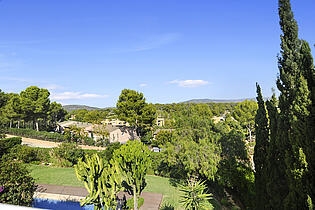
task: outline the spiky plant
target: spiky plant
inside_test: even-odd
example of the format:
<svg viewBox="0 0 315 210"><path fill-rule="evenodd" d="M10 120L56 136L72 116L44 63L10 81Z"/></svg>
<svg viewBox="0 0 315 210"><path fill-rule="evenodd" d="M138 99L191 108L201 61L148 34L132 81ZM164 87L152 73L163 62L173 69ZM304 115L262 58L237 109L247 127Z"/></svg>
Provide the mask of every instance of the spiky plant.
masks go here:
<svg viewBox="0 0 315 210"><path fill-rule="evenodd" d="M198 181L193 178L194 179L187 180L187 184L180 187L180 191L182 192L180 203L184 206L185 209L190 210L195 210L208 209L212 207L210 203L206 202L212 198L212 194L209 194L205 192L207 188L204 182L200 181Z"/></svg>

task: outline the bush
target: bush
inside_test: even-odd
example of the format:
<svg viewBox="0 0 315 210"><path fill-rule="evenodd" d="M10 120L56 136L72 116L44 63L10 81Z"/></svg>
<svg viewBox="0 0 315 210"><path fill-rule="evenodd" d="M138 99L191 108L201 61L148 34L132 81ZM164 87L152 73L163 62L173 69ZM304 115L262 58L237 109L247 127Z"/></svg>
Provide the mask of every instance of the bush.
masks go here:
<svg viewBox="0 0 315 210"><path fill-rule="evenodd" d="M24 145L20 145L13 147L8 155L8 156L13 158L24 163L29 163L38 164L41 162L48 162L50 161L50 157L49 153L51 149L52 150L51 148L35 148Z"/></svg>
<svg viewBox="0 0 315 210"><path fill-rule="evenodd" d="M128 199L126 203L127 210L128 209L133 209L134 205L134 199L132 198L130 199ZM142 198L140 197L138 201L138 209L142 206L144 202L144 198Z"/></svg>
<svg viewBox="0 0 315 210"><path fill-rule="evenodd" d="M33 161L38 161L38 151L35 149L24 145L20 145L16 147L14 147L11 151L11 156L16 158L16 159L25 163L31 163Z"/></svg>
<svg viewBox="0 0 315 210"><path fill-rule="evenodd" d="M57 142L63 142L67 140L64 135L57 133L52 133L44 131L38 131L31 129L13 128L7 128L5 132L12 135L16 135L26 137L33 138L37 139L50 141Z"/></svg>
<svg viewBox="0 0 315 210"><path fill-rule="evenodd" d="M156 134L155 138L152 142L153 147L154 146L158 146L161 147L167 143L168 142L172 142L174 140L174 136L172 132L173 131L164 130L162 130Z"/></svg>
<svg viewBox="0 0 315 210"><path fill-rule="evenodd" d="M36 187L34 179L31 176L29 172L21 163L15 162L11 159L2 160L2 159L0 163L0 203L4 203L16 205L30 206L32 205L33 197Z"/></svg>
<svg viewBox="0 0 315 210"><path fill-rule="evenodd" d="M63 167L70 167L77 163L77 162L79 159L84 157L84 153L83 150L78 148L76 144L72 143L63 143L58 146L59 147L53 148L50 152L51 160L55 165Z"/></svg>
<svg viewBox="0 0 315 210"><path fill-rule="evenodd" d="M3 154L9 153L10 149L11 149L15 146L17 145L21 145L22 141L21 137L11 137L13 138L0 139L0 156L1 158Z"/></svg>
<svg viewBox="0 0 315 210"><path fill-rule="evenodd" d="M168 156L166 155L162 152L152 152L151 155L152 161L150 169L148 170L148 174L161 176L166 177L178 178L182 178L183 177L179 176L183 174L178 175L179 173L174 168L174 167L168 164L167 161Z"/></svg>
<svg viewBox="0 0 315 210"><path fill-rule="evenodd" d="M50 160L50 154L49 154L52 149L50 148L32 148L36 150L37 150L37 159L41 162L49 162Z"/></svg>

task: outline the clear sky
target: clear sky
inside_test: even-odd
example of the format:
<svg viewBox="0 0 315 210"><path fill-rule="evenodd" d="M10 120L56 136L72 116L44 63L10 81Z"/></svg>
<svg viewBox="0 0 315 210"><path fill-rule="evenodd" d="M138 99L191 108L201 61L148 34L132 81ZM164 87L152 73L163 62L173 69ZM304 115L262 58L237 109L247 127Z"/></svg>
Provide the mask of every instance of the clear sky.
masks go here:
<svg viewBox="0 0 315 210"><path fill-rule="evenodd" d="M66 104L82 104L100 107L114 107L122 89L127 88L143 92L148 102L157 103L170 103L199 98L222 99L234 99L255 97L255 82L260 83L263 89L264 96L270 96L277 76L277 55L280 49L280 31L276 0L228 0L222 1L212 0L72 0L0 0L0 89L6 92L19 92L29 86L34 85L50 90L52 100ZM299 36L309 42L313 51L315 42L315 0L292 0L292 7L299 26Z"/></svg>

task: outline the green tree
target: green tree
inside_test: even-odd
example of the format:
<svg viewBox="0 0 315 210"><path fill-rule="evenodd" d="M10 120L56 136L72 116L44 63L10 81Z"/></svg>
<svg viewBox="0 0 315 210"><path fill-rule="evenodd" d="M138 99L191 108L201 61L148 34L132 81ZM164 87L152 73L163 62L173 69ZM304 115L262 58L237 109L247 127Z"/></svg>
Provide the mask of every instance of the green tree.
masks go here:
<svg viewBox="0 0 315 210"><path fill-rule="evenodd" d="M269 170L268 176L266 181L266 185L267 191L269 198L269 204L270 204L269 208L278 209L283 209L283 200L285 199L288 190L286 174L285 155L285 151L279 135L278 136L279 128L278 130L279 124L279 120L278 101L274 93L271 99L266 102L266 106L268 111L269 121L269 128L270 132L269 139L270 140L266 155L265 156L268 170ZM268 206L265 207L268 208Z"/></svg>
<svg viewBox="0 0 315 210"><path fill-rule="evenodd" d="M279 13L281 29L283 33L281 36L281 54L279 58L278 63L280 73L277 82L278 89L280 90L279 103L280 112L279 125L279 134L282 147L286 151L285 155L286 171L287 177L288 193L284 202L284 207L294 209L307 209L307 200L308 198L306 186L306 176L308 169L308 164L306 158L305 142L307 130L307 121L311 104L310 93L305 75L305 71L301 68L301 42L298 38L298 27L291 10L291 5L289 0L279 0Z"/></svg>
<svg viewBox="0 0 315 210"><path fill-rule="evenodd" d="M257 109L258 109L258 106L256 102L254 101L245 100L237 105L234 109L232 115L236 120L240 122L241 125L249 136L250 140L252 138L252 134L254 130L255 126L255 122L254 122Z"/></svg>
<svg viewBox="0 0 315 210"><path fill-rule="evenodd" d="M4 126L6 122L6 118L4 117L4 113L3 115L4 110L3 110L6 104L8 99L6 98L8 98L6 94L0 89L0 127L3 127Z"/></svg>
<svg viewBox="0 0 315 210"><path fill-rule="evenodd" d="M187 178L191 176L194 176L198 178L205 178L209 180L214 180L215 175L217 171L218 165L220 161L220 148L214 140L206 139L200 139L198 143L190 139L179 136L171 143L167 143L166 147L163 150L163 155L165 156L165 160L173 172L173 176L181 178Z"/></svg>
<svg viewBox="0 0 315 210"><path fill-rule="evenodd" d="M307 178L308 180L308 194L310 195L313 202L315 201L315 131L314 133L315 127L315 71L313 59L309 45L306 41L302 40L300 52L301 56L301 67L304 76L307 80L308 88L310 92L310 96L311 104L309 108L309 116L307 120L307 138L303 140L305 140L303 149L305 150L308 166Z"/></svg>
<svg viewBox="0 0 315 210"><path fill-rule="evenodd" d="M10 120L10 124L9 126L11 129L12 125L12 120L13 122L17 120L18 122L18 127L19 129L20 121L22 117L21 101L19 95L17 94L10 94L9 99L4 109L4 115Z"/></svg>
<svg viewBox="0 0 315 210"><path fill-rule="evenodd" d="M48 118L51 122L52 123L52 127L56 127L58 121L59 122L65 120L65 117L67 113L68 112L64 109L63 108L61 104L55 102L51 102L50 105L49 110L47 114L48 114Z"/></svg>
<svg viewBox="0 0 315 210"><path fill-rule="evenodd" d="M257 91L257 96L258 108L257 113L255 119L256 141L255 149L254 154L254 158L253 156L255 167L255 181L256 203L256 209L266 209L266 206L269 206L269 201L270 199L267 192L266 184L268 179L267 175L269 172L266 156L268 150L269 142L269 133L268 120L267 111L264 100L262 95L260 86L256 83Z"/></svg>
<svg viewBox="0 0 315 210"><path fill-rule="evenodd" d="M142 143L138 141L129 141L119 149L115 150L113 160L117 162L121 171L125 181L126 187L129 193L133 195L134 201L134 210L138 210L138 199L146 184L145 181L145 176L151 164L151 153L146 146Z"/></svg>
<svg viewBox="0 0 315 210"><path fill-rule="evenodd" d="M40 118L45 119L47 118L47 114L49 110L50 106L50 102L49 98L50 92L46 89L42 89L35 86L31 86L27 88L26 89L26 90L21 92L20 94L21 100L21 106L22 110L25 115L26 119L34 122L36 126L36 130L39 131L39 126L38 121Z"/></svg>
<svg viewBox="0 0 315 210"><path fill-rule="evenodd" d="M172 142L173 140L173 132L170 130L163 130L159 131L156 135L155 138L152 142L152 145L162 147L164 144L165 146L167 142Z"/></svg>
<svg viewBox="0 0 315 210"><path fill-rule="evenodd" d="M216 176L217 181L231 192L240 200L243 205L250 209L254 207L254 175L253 170L250 166L250 161L244 139L244 134L240 131L233 129L231 131L225 134L220 138L219 142L222 148L221 159Z"/></svg>
<svg viewBox="0 0 315 210"><path fill-rule="evenodd" d="M148 127L152 126L156 117L155 116L156 110L155 112L155 107L151 105L146 103L143 94L133 90L126 89L122 90L122 91L118 101L116 105L117 109L117 114L119 118L120 119L129 123L131 125L130 126L134 127L136 132L138 136L141 136L142 132L140 131L143 131Z"/></svg>

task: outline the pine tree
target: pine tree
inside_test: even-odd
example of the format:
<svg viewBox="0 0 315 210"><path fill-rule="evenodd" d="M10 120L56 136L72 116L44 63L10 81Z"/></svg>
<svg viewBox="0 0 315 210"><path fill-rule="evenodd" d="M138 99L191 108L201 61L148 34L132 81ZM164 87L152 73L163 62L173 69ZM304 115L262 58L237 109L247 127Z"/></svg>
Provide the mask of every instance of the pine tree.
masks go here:
<svg viewBox="0 0 315 210"><path fill-rule="evenodd" d="M270 198L268 197L266 185L268 169L268 166L266 156L269 143L269 132L267 112L264 100L263 99L260 86L256 83L257 91L257 96L258 108L255 120L256 138L256 142L254 154L255 172L255 180L256 202L256 209L266 209L266 206L269 206L269 202Z"/></svg>

